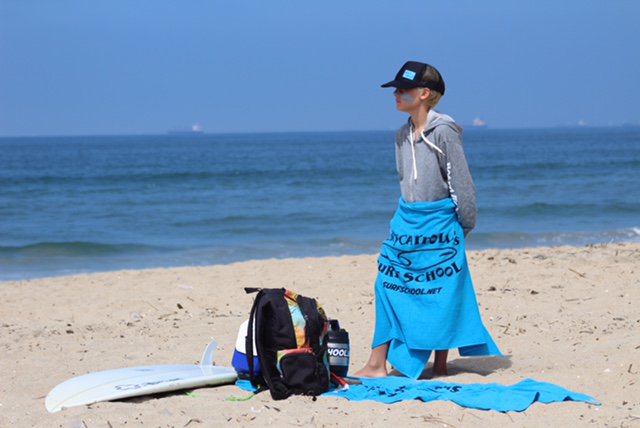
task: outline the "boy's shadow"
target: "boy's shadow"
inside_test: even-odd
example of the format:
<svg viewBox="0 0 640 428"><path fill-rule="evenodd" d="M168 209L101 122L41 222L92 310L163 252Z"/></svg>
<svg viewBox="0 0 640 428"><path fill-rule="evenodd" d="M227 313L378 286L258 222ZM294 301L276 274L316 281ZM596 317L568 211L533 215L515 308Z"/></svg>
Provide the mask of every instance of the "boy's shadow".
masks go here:
<svg viewBox="0 0 640 428"><path fill-rule="evenodd" d="M448 372L448 376L452 376L465 373L473 373L485 377L499 370L510 368L512 365L510 354L503 357L487 357L459 358L451 360L447 363ZM433 363L428 363L418 379L425 380L437 379L446 382L447 376L443 377L433 377ZM396 370L391 370L390 375L397 376L404 376Z"/></svg>

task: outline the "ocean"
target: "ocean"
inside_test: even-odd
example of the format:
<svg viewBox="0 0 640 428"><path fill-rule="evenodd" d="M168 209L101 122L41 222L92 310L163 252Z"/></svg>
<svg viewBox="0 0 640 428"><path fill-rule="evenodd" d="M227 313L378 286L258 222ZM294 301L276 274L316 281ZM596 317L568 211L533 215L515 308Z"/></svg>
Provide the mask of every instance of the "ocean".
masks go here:
<svg viewBox="0 0 640 428"><path fill-rule="evenodd" d="M278 258L376 253L388 233L388 225L399 197L393 147L394 131L341 132L0 138L0 280L16 280L76 273L141 268L222 264L251 259ZM472 129L465 131L464 148L476 184L479 215L478 225L468 238L468 248L477 249L629 242L640 242L640 128L573 128L508 130Z"/></svg>

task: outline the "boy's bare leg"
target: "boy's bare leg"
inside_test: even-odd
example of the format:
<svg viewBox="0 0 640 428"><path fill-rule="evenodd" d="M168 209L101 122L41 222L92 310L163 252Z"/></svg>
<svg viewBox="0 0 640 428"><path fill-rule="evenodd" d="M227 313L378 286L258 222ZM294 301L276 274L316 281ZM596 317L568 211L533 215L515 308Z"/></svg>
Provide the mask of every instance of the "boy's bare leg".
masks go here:
<svg viewBox="0 0 640 428"><path fill-rule="evenodd" d="M377 347L372 350L368 361L364 367L356 372L351 376L355 377L374 378L388 376L386 365L386 361L389 348L389 343L386 343Z"/></svg>
<svg viewBox="0 0 640 428"><path fill-rule="evenodd" d="M447 365L448 350L441 350L439 351L435 351L435 356L433 368L433 377L442 376L448 376Z"/></svg>

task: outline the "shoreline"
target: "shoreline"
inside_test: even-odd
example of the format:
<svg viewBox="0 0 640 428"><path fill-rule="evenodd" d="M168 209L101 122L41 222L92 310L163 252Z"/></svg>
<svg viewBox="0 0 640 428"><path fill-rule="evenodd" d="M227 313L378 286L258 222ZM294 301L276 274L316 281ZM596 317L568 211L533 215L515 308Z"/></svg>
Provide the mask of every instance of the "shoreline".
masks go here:
<svg viewBox="0 0 640 428"><path fill-rule="evenodd" d="M360 367L368 355L373 328L373 283L376 273L376 255L251 260L221 265L117 271L0 282L0 349L4 350L0 365L4 381L0 385L0 426L123 426L211 426L220 424L258 426L287 424L320 426L401 424L411 426L427 422L457 426L541 426L602 425L632 426L640 414L640 345L637 335L640 324L636 303L640 300L640 243L625 243L498 250L469 250L467 254L483 321L507 358L460 358L454 350L450 357L450 376L440 380L447 382L512 384L529 377L593 396L603 404L599 407L582 403L534 404L527 412L506 414L468 409L446 402L405 402L392 405L327 398L296 397L275 403L266 392L244 402L229 402L226 398L247 396L235 386L197 388L191 396L183 392L72 408L51 415L44 409L44 397L56 384L80 374L113 368L145 365L197 363L205 346L214 337L220 345L215 361L229 367L239 325L248 315L253 296L244 294L243 287L284 287L317 299L330 317L338 319L351 337L351 371Z"/></svg>
<svg viewBox="0 0 640 428"><path fill-rule="evenodd" d="M370 253L350 253L334 255L307 255L299 257L271 257L267 256L263 257L245 259L224 261L220 263L213 264L201 263L203 264L166 265L134 267L118 267L94 270L82 271L77 271L71 268L71 272L67 272L58 274L44 274L40 276L17 278L10 278L4 279L0 275L0 285L5 283L16 282L23 282L55 278L99 274L123 272L130 271L147 271L173 269L204 268L218 266L227 266L232 264L259 261L280 261L304 259L352 257L370 256L377 257L380 248ZM575 244L570 243L566 244L550 245L543 244L539 245L530 245L503 247L480 247L471 245L471 249L467 246L467 254L479 252L494 251L528 251L569 247L574 248L606 246L617 245L640 245L640 243L633 240L626 241L604 242L599 242ZM629 228L635 231L638 228Z"/></svg>

